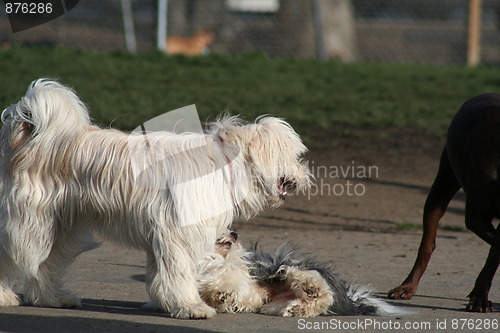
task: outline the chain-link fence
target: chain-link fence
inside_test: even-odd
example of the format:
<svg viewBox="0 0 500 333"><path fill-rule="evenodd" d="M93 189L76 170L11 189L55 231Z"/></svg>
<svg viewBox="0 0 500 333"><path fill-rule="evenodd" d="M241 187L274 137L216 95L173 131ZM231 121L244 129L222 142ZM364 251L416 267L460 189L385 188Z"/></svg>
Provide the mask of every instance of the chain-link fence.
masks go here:
<svg viewBox="0 0 500 333"><path fill-rule="evenodd" d="M210 52L224 54L239 54L251 52L262 52L270 56L336 58L345 61L444 64L465 64L467 51L467 24L469 0L237 0L80 0L76 7L64 16L43 25L13 34L2 3L0 18L0 41L3 49L15 45L27 45L49 47L57 45L96 50L135 50L142 52L153 50L158 46L159 9L162 2L166 4L166 20L167 48L170 52L193 54ZM500 64L500 0L483 0L481 22L481 63L495 65Z"/></svg>

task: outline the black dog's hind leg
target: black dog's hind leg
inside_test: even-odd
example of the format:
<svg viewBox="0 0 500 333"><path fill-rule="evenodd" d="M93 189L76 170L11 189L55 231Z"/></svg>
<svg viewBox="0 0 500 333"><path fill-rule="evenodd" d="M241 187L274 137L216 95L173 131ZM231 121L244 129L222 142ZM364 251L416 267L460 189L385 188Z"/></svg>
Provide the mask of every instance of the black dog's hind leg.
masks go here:
<svg viewBox="0 0 500 333"><path fill-rule="evenodd" d="M423 218L423 233L416 261L411 271L408 276L401 285L393 289L388 292L388 297L392 299L411 299L417 290L418 284L422 276L425 271L431 256L435 248L435 241L437 232L438 224L445 212L449 203L455 194L460 189L460 185L453 171L448 156L446 146L442 153L438 172L425 203Z"/></svg>
<svg viewBox="0 0 500 333"><path fill-rule="evenodd" d="M499 251L500 251L500 230L495 230L492 221L495 214L491 211L492 202L490 198L494 198L494 190L489 190L488 186L484 185L474 190L474 192L470 191L467 195L465 218L466 227L491 246Z"/></svg>
<svg viewBox="0 0 500 333"><path fill-rule="evenodd" d="M485 264L477 278L473 289L468 296L470 300L466 308L467 311L474 312L492 312L493 310L491 301L489 301L488 296L490 288L500 262L500 251L496 250L495 248L491 247ZM500 224L496 229L500 232Z"/></svg>

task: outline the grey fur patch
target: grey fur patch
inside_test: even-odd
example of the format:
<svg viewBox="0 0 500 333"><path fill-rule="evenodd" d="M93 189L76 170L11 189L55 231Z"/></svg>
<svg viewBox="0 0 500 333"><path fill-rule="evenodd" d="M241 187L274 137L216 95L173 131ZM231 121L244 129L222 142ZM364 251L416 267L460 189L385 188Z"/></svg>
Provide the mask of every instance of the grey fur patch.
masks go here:
<svg viewBox="0 0 500 333"><path fill-rule="evenodd" d="M257 278L262 284L268 284L274 281L280 281L285 279L283 267L296 267L303 270L315 270L324 278L330 287L334 295L334 302L330 307L329 314L344 315L377 315L377 307L363 302L365 298L370 297L370 293L365 297L359 297L355 301L351 297L355 292L355 288L349 285L338 276L331 265L319 262L311 255L298 253L299 248L291 243L284 243L272 254L265 252L256 243L251 249L248 259L252 263L251 274Z"/></svg>

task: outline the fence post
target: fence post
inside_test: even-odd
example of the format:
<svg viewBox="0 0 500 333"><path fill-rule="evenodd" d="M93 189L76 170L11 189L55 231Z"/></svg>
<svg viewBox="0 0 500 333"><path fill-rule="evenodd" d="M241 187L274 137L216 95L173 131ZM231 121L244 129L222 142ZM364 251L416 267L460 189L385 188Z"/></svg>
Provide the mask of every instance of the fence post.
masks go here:
<svg viewBox="0 0 500 333"><path fill-rule="evenodd" d="M127 51L134 53L137 51L136 43L136 39L134 25L132 10L131 1L129 0L121 0L122 14L123 23L124 25L125 39Z"/></svg>
<svg viewBox="0 0 500 333"><path fill-rule="evenodd" d="M320 7L319 0L312 0L312 15L314 35L315 39L316 57L320 60L326 60L327 56L325 48L324 37L323 24L322 15Z"/></svg>
<svg viewBox="0 0 500 333"><path fill-rule="evenodd" d="M467 66L477 66L480 62L480 56L481 52L480 48L481 40L481 14L482 0L469 0L468 16L467 31Z"/></svg>
<svg viewBox="0 0 500 333"><path fill-rule="evenodd" d="M157 28L157 49L161 51L166 51L167 25L168 2L169 0L158 0L158 5Z"/></svg>

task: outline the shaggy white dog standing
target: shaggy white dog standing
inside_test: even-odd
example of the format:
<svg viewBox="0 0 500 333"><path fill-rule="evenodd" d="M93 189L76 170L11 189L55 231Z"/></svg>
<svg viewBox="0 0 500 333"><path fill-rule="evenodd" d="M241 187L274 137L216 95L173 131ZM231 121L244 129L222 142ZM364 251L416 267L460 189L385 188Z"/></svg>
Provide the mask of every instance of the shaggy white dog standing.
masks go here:
<svg viewBox="0 0 500 333"><path fill-rule="evenodd" d="M237 117L226 117L212 123L205 134L195 133L174 134L165 132L130 134L91 125L87 109L72 90L54 81L42 79L33 82L22 100L2 112L2 126L0 137L0 306L17 305L21 302L11 286L17 271L24 275L24 301L35 306L60 307L80 307L80 300L62 287L62 274L77 255L94 247L93 233L124 246L143 249L147 254L146 286L153 304L177 318L206 318L215 315L215 310L203 301L198 293L197 272L199 263L213 248L216 240L236 218L249 218L269 206L279 206L287 191L309 186L309 171L300 158L306 150L299 137L285 121L271 117L260 117L255 123L243 124Z"/></svg>

